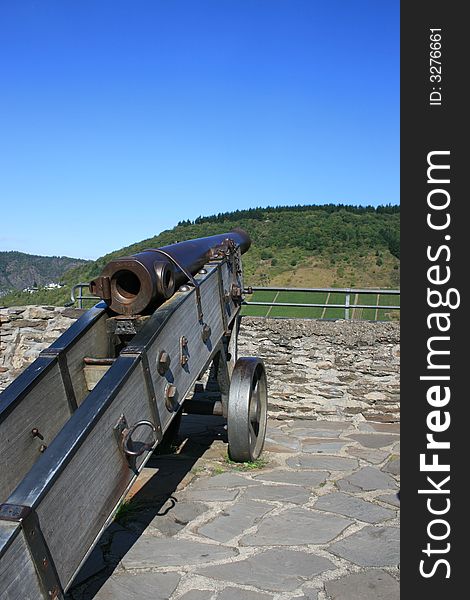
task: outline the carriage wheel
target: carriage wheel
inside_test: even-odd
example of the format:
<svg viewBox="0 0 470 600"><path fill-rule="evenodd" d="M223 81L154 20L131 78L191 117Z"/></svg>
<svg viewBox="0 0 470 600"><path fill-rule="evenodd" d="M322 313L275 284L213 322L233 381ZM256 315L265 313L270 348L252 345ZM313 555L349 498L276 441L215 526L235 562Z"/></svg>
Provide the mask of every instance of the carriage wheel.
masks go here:
<svg viewBox="0 0 470 600"><path fill-rule="evenodd" d="M227 421L227 428L230 459L237 462L248 462L258 459L262 451L265 437L267 420L267 385L264 365L261 359L252 357L242 357L237 360L233 372L230 384Z"/></svg>

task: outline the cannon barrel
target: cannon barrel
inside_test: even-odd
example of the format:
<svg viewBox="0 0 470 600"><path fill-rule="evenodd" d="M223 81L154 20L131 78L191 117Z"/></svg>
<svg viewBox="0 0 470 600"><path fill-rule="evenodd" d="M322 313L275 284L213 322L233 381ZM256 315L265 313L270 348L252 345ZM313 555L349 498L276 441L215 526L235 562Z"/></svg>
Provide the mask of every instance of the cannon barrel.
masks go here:
<svg viewBox="0 0 470 600"><path fill-rule="evenodd" d="M148 249L133 255L114 259L106 265L99 276L90 282L90 292L103 299L115 313L128 315L139 314L151 310L173 295L180 285L188 281L188 274L193 275L209 261L237 247L244 253L250 248L251 241L247 233L241 229L237 228L227 233L180 242L156 249Z"/></svg>

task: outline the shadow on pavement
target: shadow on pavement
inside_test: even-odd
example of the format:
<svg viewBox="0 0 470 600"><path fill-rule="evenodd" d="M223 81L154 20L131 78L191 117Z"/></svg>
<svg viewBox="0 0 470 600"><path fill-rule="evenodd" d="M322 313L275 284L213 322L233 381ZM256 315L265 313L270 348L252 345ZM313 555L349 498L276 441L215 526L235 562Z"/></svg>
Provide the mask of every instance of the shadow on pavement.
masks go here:
<svg viewBox="0 0 470 600"><path fill-rule="evenodd" d="M196 463L217 440L227 443L226 420L222 417L203 415L183 415L178 431L168 431L161 443L147 463L145 468L136 481L127 498L126 505L118 511L115 521L104 531L94 549L76 577L66 596L66 600L92 600L112 574L122 558L138 540L146 528L158 517L164 517L177 505L177 499L172 495L184 480L188 479L187 484L192 478L191 471Z"/></svg>

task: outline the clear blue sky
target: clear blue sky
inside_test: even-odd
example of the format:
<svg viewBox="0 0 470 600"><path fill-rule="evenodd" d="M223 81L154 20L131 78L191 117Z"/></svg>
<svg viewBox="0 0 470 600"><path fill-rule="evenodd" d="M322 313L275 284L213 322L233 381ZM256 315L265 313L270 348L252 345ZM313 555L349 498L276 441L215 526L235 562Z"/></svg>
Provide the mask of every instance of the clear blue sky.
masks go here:
<svg viewBox="0 0 470 600"><path fill-rule="evenodd" d="M17 250L37 254L92 258L168 229L183 219L254 206L319 203L378 204L399 203L399 1L391 0L0 0L0 250Z"/></svg>

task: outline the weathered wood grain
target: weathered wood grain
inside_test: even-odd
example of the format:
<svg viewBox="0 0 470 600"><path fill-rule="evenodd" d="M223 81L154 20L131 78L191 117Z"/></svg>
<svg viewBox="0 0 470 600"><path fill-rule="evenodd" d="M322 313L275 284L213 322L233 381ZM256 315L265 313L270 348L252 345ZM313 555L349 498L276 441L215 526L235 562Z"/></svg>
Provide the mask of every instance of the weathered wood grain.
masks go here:
<svg viewBox="0 0 470 600"><path fill-rule="evenodd" d="M0 598L3 600L37 600L43 597L39 584L38 578L20 527L17 523L0 522Z"/></svg>
<svg viewBox="0 0 470 600"><path fill-rule="evenodd" d="M179 406L188 394L197 378L207 363L214 351L224 332L216 267L207 267L208 274L203 277L199 276L203 314L203 323L199 322L194 290L186 293L191 296L185 301L184 305L171 315L161 332L148 350L148 356L154 388L156 393L156 402L164 431L168 427L175 413L167 409L165 401L165 392L168 385L172 384L176 386L177 392L176 400ZM161 351L166 351L171 359L170 368L163 376L158 373L156 366ZM188 339L187 351L188 361L183 367L180 363L180 340L183 335ZM202 332L204 323L211 327L211 334L206 343L202 340Z"/></svg>
<svg viewBox="0 0 470 600"><path fill-rule="evenodd" d="M151 418L141 365L139 365L62 472L37 509L42 531L52 555L62 585L66 587L79 564L129 485L135 476L119 448L113 430L122 413L130 426L140 420ZM141 428L133 436L133 440L148 440L149 428ZM146 452L138 461L138 466L147 456Z"/></svg>
<svg viewBox="0 0 470 600"><path fill-rule="evenodd" d="M111 365L85 365L83 369L84 374L87 388L88 392L94 389L94 388L100 380L109 369Z"/></svg>
<svg viewBox="0 0 470 600"><path fill-rule="evenodd" d="M102 352L103 340L107 337L102 335L104 329L107 312L103 307L98 306L93 308L80 318L30 365L0 396L0 455L2 459L2 467L0 471L0 502L5 500L41 455L40 449L48 446L72 414L58 363L58 353L66 349L70 355L68 362L72 369L72 380L78 400L83 400L84 374L78 375L80 357L85 347L90 348L94 343L97 353ZM32 435L33 429L37 429L38 435Z"/></svg>
<svg viewBox="0 0 470 600"><path fill-rule="evenodd" d="M83 357L88 356L96 358L108 357L108 336L106 332L106 320L108 316L105 312L86 333L75 343L67 350L66 355L67 364L78 405L82 403L89 391L87 385L83 368Z"/></svg>
<svg viewBox="0 0 470 600"><path fill-rule="evenodd" d="M0 501L5 501L15 487L36 461L40 455L40 446L49 445L59 430L70 416L69 409L62 380L56 359L54 364L48 371L36 384L15 408L6 414L0 422L0 453L2 464L0 471ZM33 428L37 428L41 437L34 437L32 433Z"/></svg>

